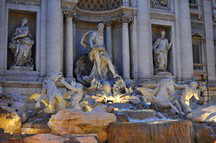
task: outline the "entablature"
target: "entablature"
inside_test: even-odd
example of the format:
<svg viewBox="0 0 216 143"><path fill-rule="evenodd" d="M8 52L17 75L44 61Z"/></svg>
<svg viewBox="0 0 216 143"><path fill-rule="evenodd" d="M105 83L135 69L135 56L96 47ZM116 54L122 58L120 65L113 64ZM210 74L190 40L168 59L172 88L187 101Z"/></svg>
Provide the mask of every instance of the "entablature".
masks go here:
<svg viewBox="0 0 216 143"><path fill-rule="evenodd" d="M40 5L41 4L41 0L7 0L7 3L17 4L30 5Z"/></svg>
<svg viewBox="0 0 216 143"><path fill-rule="evenodd" d="M82 9L77 6L76 7L72 6L73 7L67 6L63 6L63 11L64 15L69 16L71 16L76 20L90 22L104 22L119 21L126 20L130 21L136 14L137 10L135 7L131 7L126 5L123 5L115 9L100 11L95 11Z"/></svg>

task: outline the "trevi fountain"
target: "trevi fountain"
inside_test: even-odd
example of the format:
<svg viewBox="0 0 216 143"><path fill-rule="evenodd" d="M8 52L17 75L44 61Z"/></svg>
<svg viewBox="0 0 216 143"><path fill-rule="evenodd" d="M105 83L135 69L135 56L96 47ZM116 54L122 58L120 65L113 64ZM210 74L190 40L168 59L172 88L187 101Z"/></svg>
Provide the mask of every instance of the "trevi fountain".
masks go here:
<svg viewBox="0 0 216 143"><path fill-rule="evenodd" d="M216 73L214 59L216 52L212 51L214 29L213 25L215 21L215 15L209 9L216 6L216 1L182 0L0 0L0 22L1 26L0 45L1 56L0 61L0 143L216 143L216 102L213 97L216 96L214 90L214 81L216 81ZM200 22L196 27L192 21L197 17L200 21L204 20L206 33L206 56L200 55L203 49L197 51L193 49L196 42L201 46L199 38L194 40L192 33L202 36ZM191 14L190 10L194 10L198 7L197 11L202 13ZM199 63L200 56L207 63ZM199 7L204 10L199 11Z"/></svg>

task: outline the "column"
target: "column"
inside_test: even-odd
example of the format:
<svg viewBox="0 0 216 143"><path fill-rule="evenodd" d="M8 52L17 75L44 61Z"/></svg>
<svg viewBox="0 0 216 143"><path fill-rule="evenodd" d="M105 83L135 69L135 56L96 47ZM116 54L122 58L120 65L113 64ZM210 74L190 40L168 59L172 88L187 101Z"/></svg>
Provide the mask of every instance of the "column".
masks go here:
<svg viewBox="0 0 216 143"><path fill-rule="evenodd" d="M73 77L73 61L74 63L73 58L73 44L74 46L73 41L74 43L73 38L73 18L69 16L67 16L66 19L66 38L65 36L66 40L66 53L65 51L66 57L66 76L68 79L72 79Z"/></svg>
<svg viewBox="0 0 216 143"><path fill-rule="evenodd" d="M112 29L111 24L107 24L106 27L106 47L110 57L112 60L112 53L113 55L112 50Z"/></svg>
<svg viewBox="0 0 216 143"><path fill-rule="evenodd" d="M130 39L131 43L131 59L132 63L131 61L132 78L136 79L138 76L138 61L137 54L138 56L138 51L137 47L138 49L137 41L138 43L137 38L137 17L134 17L133 21L130 28L132 30L130 30L131 35Z"/></svg>
<svg viewBox="0 0 216 143"><path fill-rule="evenodd" d="M0 73L4 71L5 69L6 71L7 61L7 46L6 48L7 42L6 44L7 40L6 41L7 37L4 35L8 35L5 33L7 32L6 29L7 29L6 26L7 28L6 23L7 23L6 20L6 0L1 0L0 3L0 26L1 24L0 29Z"/></svg>
<svg viewBox="0 0 216 143"><path fill-rule="evenodd" d="M46 34L46 26L43 26L47 24L46 22L47 14L46 9L47 11L47 3L46 1L48 0L44 0L42 1L41 2L41 14L40 19L42 27L41 25L40 30L41 28L40 33L40 38L41 42L40 43L40 53L39 51L40 57L40 76L43 77L46 75L46 62L47 64L46 59L47 61L46 56L46 37L47 39Z"/></svg>
<svg viewBox="0 0 216 143"><path fill-rule="evenodd" d="M206 41L206 56L207 62L206 60L207 66L208 80L211 81L215 81L216 79L215 58L214 40L214 30L213 25L212 4L211 0L205 0L204 2L203 0L204 10L204 17L205 25Z"/></svg>
<svg viewBox="0 0 216 143"><path fill-rule="evenodd" d="M153 63L152 44L151 26L150 15L150 8L147 6L151 5L148 3L151 1L147 0L138 0L138 5L137 3L138 8L137 15L137 20L138 38L137 36L138 42L138 55L137 53L138 59L138 76L140 79L143 78L148 78L152 77L153 73Z"/></svg>
<svg viewBox="0 0 216 143"><path fill-rule="evenodd" d="M123 20L122 27L122 49L123 55L122 53L123 59L123 76L125 79L129 79L130 77L130 55L129 51L130 53L129 44L129 30L128 23L124 21Z"/></svg>
<svg viewBox="0 0 216 143"><path fill-rule="evenodd" d="M189 1L187 0L180 0L178 4L178 8L177 21L176 21L179 25L179 31L180 48L180 52L177 54L180 54L181 59L181 69L180 67L181 73L181 78L179 79L186 80L191 79L193 76L193 58L192 45L191 26L190 10L189 5Z"/></svg>
<svg viewBox="0 0 216 143"><path fill-rule="evenodd" d="M61 0L51 0L53 1L48 3L48 0L47 1L47 42L47 72L48 74L54 72L62 72L63 58L63 33L63 19L61 7Z"/></svg>

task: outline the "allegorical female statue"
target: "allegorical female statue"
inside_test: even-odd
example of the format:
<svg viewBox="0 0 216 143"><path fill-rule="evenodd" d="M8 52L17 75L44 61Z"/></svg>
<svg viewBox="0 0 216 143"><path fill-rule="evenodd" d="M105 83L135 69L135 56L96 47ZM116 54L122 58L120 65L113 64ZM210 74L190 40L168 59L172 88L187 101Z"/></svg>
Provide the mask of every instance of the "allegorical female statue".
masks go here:
<svg viewBox="0 0 216 143"><path fill-rule="evenodd" d="M166 32L165 31L161 31L161 37L157 39L153 46L154 54L155 67L157 72L165 72L167 71L168 63L168 53L172 45L172 43L170 43L169 44L168 39L165 38L166 34Z"/></svg>
<svg viewBox="0 0 216 143"><path fill-rule="evenodd" d="M89 48L90 50L90 52L88 54L90 61L93 65L89 74L84 77L85 79L83 80L90 80L90 81L94 79L102 80L106 80L108 77L109 72L113 78L120 76L116 73L116 72L114 67L108 54L105 49L104 42L104 24L100 23L99 25L98 23L98 30L96 31L90 31L84 34L81 41L81 45L85 48ZM77 74L78 76L78 73Z"/></svg>
<svg viewBox="0 0 216 143"><path fill-rule="evenodd" d="M11 69L15 68L22 69L27 69L27 68L32 70L33 69L32 52L32 47L34 43L34 42L30 33L28 25L28 20L27 18L23 18L21 22L21 23L20 27L17 27L15 33L14 33L12 38L9 44L9 48L12 52L14 57L14 61L12 66Z"/></svg>

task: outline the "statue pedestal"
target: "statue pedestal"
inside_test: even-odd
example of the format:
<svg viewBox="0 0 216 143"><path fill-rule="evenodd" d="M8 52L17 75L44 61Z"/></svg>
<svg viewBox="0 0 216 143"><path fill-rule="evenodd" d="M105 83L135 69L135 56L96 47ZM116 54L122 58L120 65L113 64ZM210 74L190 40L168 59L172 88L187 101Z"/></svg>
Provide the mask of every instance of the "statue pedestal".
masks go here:
<svg viewBox="0 0 216 143"><path fill-rule="evenodd" d="M33 66L12 66L11 65L10 70L21 71L33 71Z"/></svg>
<svg viewBox="0 0 216 143"><path fill-rule="evenodd" d="M170 78L174 79L176 77L174 76L173 75L173 74L169 72L158 72L154 77L154 79L158 81L159 80L166 78Z"/></svg>

